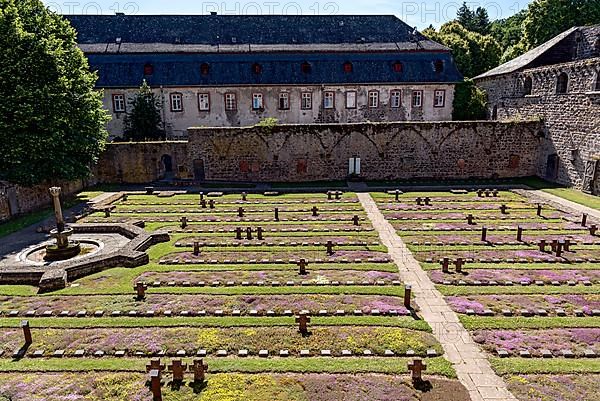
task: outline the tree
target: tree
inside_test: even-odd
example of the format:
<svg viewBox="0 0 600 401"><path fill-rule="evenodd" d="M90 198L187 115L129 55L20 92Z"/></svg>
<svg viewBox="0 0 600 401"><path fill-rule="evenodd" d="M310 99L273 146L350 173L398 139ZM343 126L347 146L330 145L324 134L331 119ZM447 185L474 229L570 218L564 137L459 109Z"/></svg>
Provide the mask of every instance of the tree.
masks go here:
<svg viewBox="0 0 600 401"><path fill-rule="evenodd" d="M482 35L486 35L490 34L491 25L488 14L486 9L479 6L476 10L474 17L473 29L472 30Z"/></svg>
<svg viewBox="0 0 600 401"><path fill-rule="evenodd" d="M470 31L474 31L475 14L467 5L464 1L462 5L459 9L458 8L456 21L465 28Z"/></svg>
<svg viewBox="0 0 600 401"><path fill-rule="evenodd" d="M124 138L127 140L141 141L150 140L165 140L165 135L162 126L161 108L160 103L156 96L148 85L144 80L138 92L130 102L129 111L124 120Z"/></svg>
<svg viewBox="0 0 600 401"><path fill-rule="evenodd" d="M481 88L477 87L472 80L465 80L465 81L455 86L455 90L453 106L453 120L458 121L483 120L487 118L487 95Z"/></svg>
<svg viewBox="0 0 600 401"><path fill-rule="evenodd" d="M68 180L84 178L90 174L90 166L96 162L104 146L107 134L105 127L108 116L102 105L102 93L93 89L98 78L95 73L90 72L86 57L76 44L76 32L64 18L49 11L40 0L0 0L0 104L0 178L23 185L33 185L48 180Z"/></svg>
<svg viewBox="0 0 600 401"><path fill-rule="evenodd" d="M466 77L473 77L497 66L500 60L501 50L497 42L490 36L485 36L475 32L471 32L457 22L453 21L442 25L439 32L430 29L426 29L423 34L431 39L441 43L452 49L453 55L459 69Z"/></svg>
<svg viewBox="0 0 600 401"><path fill-rule="evenodd" d="M505 49L500 62L503 63L512 59L526 52L527 48L522 41L523 33L523 22L527 15L527 10L522 10L514 15L505 19L496 20L491 24L490 33L499 44L501 49Z"/></svg>

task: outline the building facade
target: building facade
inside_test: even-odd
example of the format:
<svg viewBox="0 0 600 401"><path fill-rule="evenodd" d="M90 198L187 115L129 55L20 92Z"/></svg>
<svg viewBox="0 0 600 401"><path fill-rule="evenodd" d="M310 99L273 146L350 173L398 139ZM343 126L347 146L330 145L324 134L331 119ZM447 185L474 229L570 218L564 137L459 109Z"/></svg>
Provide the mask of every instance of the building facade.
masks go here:
<svg viewBox="0 0 600 401"><path fill-rule="evenodd" d="M545 129L540 134L543 138L538 175L552 181L575 187L589 193L600 194L600 25L587 27L575 27L559 35L548 42L513 60L475 78L476 83L487 91L490 118L501 120L538 117L543 120Z"/></svg>
<svg viewBox="0 0 600 401"><path fill-rule="evenodd" d="M215 126L220 127L251 126L266 118L275 118L282 124L341 123L392 121L451 121L455 83L462 81L449 49L426 38L394 16L148 16L67 16L78 33L79 45L89 59L91 67L99 73L98 87L104 90L104 104L114 117L107 127L112 138L122 136L123 119L139 86L145 79L160 100L165 130L169 138L185 137L189 127Z"/></svg>

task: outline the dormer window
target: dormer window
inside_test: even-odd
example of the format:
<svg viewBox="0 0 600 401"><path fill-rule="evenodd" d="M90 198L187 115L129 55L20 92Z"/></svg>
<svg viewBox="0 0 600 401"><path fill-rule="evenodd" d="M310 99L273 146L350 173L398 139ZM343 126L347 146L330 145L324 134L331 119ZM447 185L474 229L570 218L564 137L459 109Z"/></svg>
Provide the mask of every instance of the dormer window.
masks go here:
<svg viewBox="0 0 600 401"><path fill-rule="evenodd" d="M343 65L343 69L345 73L352 73L353 71L353 64L350 62L345 62Z"/></svg>
<svg viewBox="0 0 600 401"><path fill-rule="evenodd" d="M435 60L433 64L434 66L434 70L436 73L440 73L443 72L444 68L444 63L443 61L438 59L439 60Z"/></svg>
<svg viewBox="0 0 600 401"><path fill-rule="evenodd" d="M262 73L263 69L262 65L257 63L254 63L252 67L252 72L257 75Z"/></svg>
<svg viewBox="0 0 600 401"><path fill-rule="evenodd" d="M153 75L154 71L154 68L152 64L148 63L144 65L144 75L150 76L148 75Z"/></svg>
<svg viewBox="0 0 600 401"><path fill-rule="evenodd" d="M525 79L524 83L523 92L524 96L528 96L532 94L532 78L529 76L528 75Z"/></svg>
<svg viewBox="0 0 600 401"><path fill-rule="evenodd" d="M203 63L200 68L201 74L204 76L208 75L210 71L210 67L208 63Z"/></svg>
<svg viewBox="0 0 600 401"><path fill-rule="evenodd" d="M393 71L397 73L401 73L403 70L403 66L401 62L395 62L393 65Z"/></svg>
<svg viewBox="0 0 600 401"><path fill-rule="evenodd" d="M301 64L301 70L304 74L308 74L312 72L312 67L310 63L306 62L305 62Z"/></svg>

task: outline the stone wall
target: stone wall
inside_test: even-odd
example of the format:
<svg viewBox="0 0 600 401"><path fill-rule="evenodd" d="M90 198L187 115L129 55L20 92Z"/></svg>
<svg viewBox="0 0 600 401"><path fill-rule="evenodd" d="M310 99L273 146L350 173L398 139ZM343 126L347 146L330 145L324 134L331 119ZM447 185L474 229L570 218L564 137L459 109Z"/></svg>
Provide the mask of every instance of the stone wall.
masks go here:
<svg viewBox="0 0 600 401"><path fill-rule="evenodd" d="M0 182L0 221L6 220L12 217L32 212L51 205L52 200L47 189L52 186L58 186L62 187L62 198L72 196L84 188L94 183L93 179L90 180L64 181L60 182L48 183L31 187L25 187L5 182Z"/></svg>
<svg viewBox="0 0 600 401"><path fill-rule="evenodd" d="M252 127L248 128L189 128L188 159L196 180L258 181L308 181L348 178L350 158L360 158L360 177L366 179L451 178L494 177L514 177L535 175L538 169L541 123L533 121L521 122L365 123L361 124L281 125L271 128Z"/></svg>
<svg viewBox="0 0 600 401"><path fill-rule="evenodd" d="M187 158L187 142L143 142L139 143L131 142L108 144L95 169L95 176L100 183L148 183L164 178L174 178L183 179L190 178L189 165Z"/></svg>
<svg viewBox="0 0 600 401"><path fill-rule="evenodd" d="M545 135L541 148L538 175L549 180L597 194L600 193L600 103L600 58L596 57L584 60L529 69L506 75L479 80L477 84L486 90L488 94L490 117L505 120L517 118L543 118ZM557 94L557 77L562 73L566 73L568 77L568 89L566 94ZM524 85L526 78L532 78L532 94L525 94Z"/></svg>

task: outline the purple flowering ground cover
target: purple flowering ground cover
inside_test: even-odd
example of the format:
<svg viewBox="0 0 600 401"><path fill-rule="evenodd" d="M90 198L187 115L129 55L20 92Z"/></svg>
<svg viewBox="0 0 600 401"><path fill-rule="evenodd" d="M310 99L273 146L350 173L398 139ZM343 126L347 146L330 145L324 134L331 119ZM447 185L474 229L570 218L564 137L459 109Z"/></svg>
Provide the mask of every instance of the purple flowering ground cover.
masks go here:
<svg viewBox="0 0 600 401"><path fill-rule="evenodd" d="M471 244L485 244L481 240L481 230L469 233L451 232L443 233L431 233L423 232L418 235L402 235L403 241L408 244L415 242L422 244L425 242L429 242L433 244L442 243L458 243L465 242ZM576 243L593 242L597 243L600 242L600 238L595 236L591 236L589 232L581 230L577 231L573 231L568 234L549 234L544 231L531 231L525 231L522 238L524 243L536 244L542 239L548 242L554 239L560 240L569 239ZM487 237L487 241L491 243L506 243L516 241L516 230L511 231L488 231Z"/></svg>
<svg viewBox="0 0 600 401"><path fill-rule="evenodd" d="M563 282L568 281L590 281L595 282L600 281L600 270L577 270L573 269L555 270L545 269L535 270L501 269L470 269L459 273L444 273L440 270L434 270L429 272L431 279L436 283L440 284L446 280L496 281L499 282L511 281L514 283L519 283L523 281L531 282L540 281L548 282L557 281Z"/></svg>
<svg viewBox="0 0 600 401"><path fill-rule="evenodd" d="M585 350L593 349L598 354L600 351L600 328L574 328L576 329L516 330L478 330L473 333L474 340L481 345L483 349L491 353L495 353L499 349L503 349L516 356L520 350L528 350L535 355L539 355L541 350L549 350L557 355L564 349L571 349L575 354L582 355Z"/></svg>
<svg viewBox="0 0 600 401"><path fill-rule="evenodd" d="M600 393L598 385L600 382L600 375L595 374L579 375L564 375L513 375L506 378L509 389L520 401L600 401Z"/></svg>
<svg viewBox="0 0 600 401"><path fill-rule="evenodd" d="M209 313L215 310L229 310L237 309L245 314L254 309L264 312L270 310L280 313L288 309L293 311L308 310L315 313L323 309L331 311L342 310L351 311L358 309L365 311L378 308L382 313L392 310L405 311L402 298L382 295L324 295L316 294L294 295L247 295L231 296L184 294L177 295L169 294L148 294L143 302L137 302L133 296L123 295L52 296L36 297L0 297L0 309L5 313L12 310L18 310L22 312L33 310L40 312L51 310L57 313L63 310L67 310L73 313L80 310L94 311L101 310L108 312L115 310L126 311L135 310L141 312L152 310L158 313L170 310L175 313L182 311L194 311L205 310Z"/></svg>
<svg viewBox="0 0 600 401"><path fill-rule="evenodd" d="M313 284L335 281L355 281L357 284L363 281L376 282L374 281L383 280L389 282L400 279L397 273L374 271L336 270L312 270L309 265L306 275L299 275L297 271L290 270L278 271L237 271L203 272L168 272L164 273L154 272L147 272L138 277L135 281L142 281L148 283L159 281L164 283L174 281L178 283L188 281L192 283L196 283L202 281L208 283L215 281L225 282L230 281L241 282L246 281L254 283L257 281L278 281L283 283L290 280L298 283L301 281L307 281Z"/></svg>
<svg viewBox="0 0 600 401"><path fill-rule="evenodd" d="M400 376L365 374L355 375L305 374L208 374L206 388L196 395L187 381L180 389L174 390L168 385L163 385L163 400L168 401L364 401L466 401L470 398L465 388L456 380L429 378L431 389L426 392L415 390L406 376ZM152 401L152 396L146 385L147 376L139 373L37 373L19 374L0 374L0 401Z"/></svg>
<svg viewBox="0 0 600 401"><path fill-rule="evenodd" d="M438 260L444 257L452 258L495 259L512 259L514 260L525 259L533 261L576 261L576 259L588 259L586 258L600 259L600 247L579 249L569 252L564 252L560 258L548 252L542 252L537 249L529 249L515 250L486 248L474 248L470 250L456 250L451 247L447 247L442 250L432 250L420 249L419 252L415 252L415 257L420 261L424 261L428 259Z"/></svg>
<svg viewBox="0 0 600 401"><path fill-rule="evenodd" d="M545 309L550 312L554 309L560 308L569 313L576 309L580 309L588 314L595 309L600 309L600 294L581 294L545 295L538 294L534 295L480 295L458 296L447 296L445 298L450 307L456 312L461 313L465 313L467 309L472 309L476 312L481 312L485 309L490 309L499 312L503 309L509 309L515 311L522 309L527 309L531 311L538 309Z"/></svg>
<svg viewBox="0 0 600 401"><path fill-rule="evenodd" d="M360 354L367 348L377 355L383 355L386 349L402 355L412 348L418 355L425 356L428 349L435 349L440 355L444 351L432 335L428 333L400 328L339 326L331 327L310 326L310 336L301 336L296 326L284 327L194 328L184 327L167 328L55 329L32 329L32 335L35 339L34 344L29 350L30 354L37 350L52 352L59 349L72 351L82 349L92 352L99 350L109 353L119 350L126 350L131 353L140 351L150 355L163 350L173 353L182 349L193 355L199 349L204 349L210 352L225 350L234 354L239 350L246 349L253 355L257 355L259 350L266 349L276 353L285 348L296 356L303 348L319 353L323 348L338 354L343 350L349 350L356 354ZM17 330L0 330L3 348L8 353L22 345L22 333Z"/></svg>
<svg viewBox="0 0 600 401"><path fill-rule="evenodd" d="M374 258L382 260L389 259L387 253L374 251L362 250L334 250L334 254L330 256L326 254L325 249L321 251L304 251L300 249L296 251L246 251L242 252L238 251L230 251L210 252L211 248L207 248L196 257L192 252L184 252L172 253L162 258L167 260L176 259L189 261L213 259L221 261L226 260L242 260L244 261L255 260L259 261L264 259L275 260L280 259L284 261L297 260L304 258L313 259L318 258L329 261L340 261L345 258L351 261L356 259L360 259L365 262Z"/></svg>

